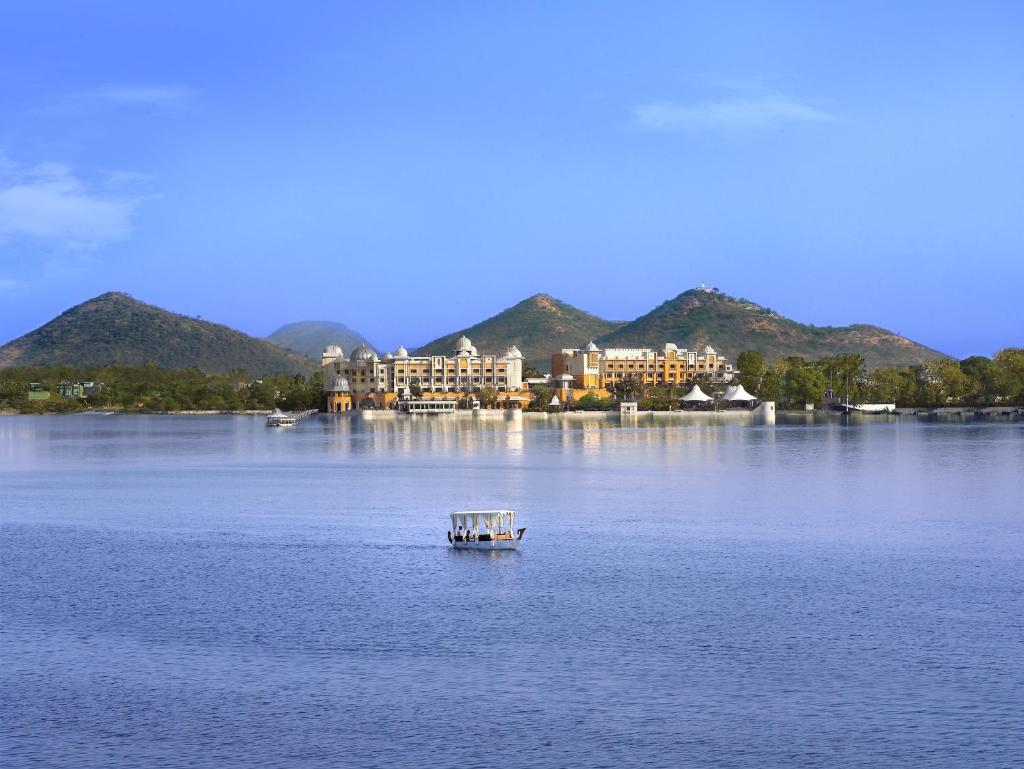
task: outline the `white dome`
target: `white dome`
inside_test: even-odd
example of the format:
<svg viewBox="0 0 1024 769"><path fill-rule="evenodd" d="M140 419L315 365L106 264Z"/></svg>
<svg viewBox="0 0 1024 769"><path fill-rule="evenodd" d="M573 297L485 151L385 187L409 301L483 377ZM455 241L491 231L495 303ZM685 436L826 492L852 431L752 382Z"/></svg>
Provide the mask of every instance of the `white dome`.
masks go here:
<svg viewBox="0 0 1024 769"><path fill-rule="evenodd" d="M677 345L673 343L666 343L664 346L664 352L678 351Z"/></svg>
<svg viewBox="0 0 1024 769"><path fill-rule="evenodd" d="M386 361L389 361L394 359L395 356L391 353L385 353L384 357L382 358Z"/></svg>
<svg viewBox="0 0 1024 769"><path fill-rule="evenodd" d="M401 345L400 344L393 356L396 358L405 358L409 357L409 353L405 347Z"/></svg>
<svg viewBox="0 0 1024 769"><path fill-rule="evenodd" d="M349 383L346 377L339 375L332 378L331 384L327 391L331 392L349 392L350 388Z"/></svg>
<svg viewBox="0 0 1024 769"><path fill-rule="evenodd" d="M716 352L713 347L709 346L704 347L704 354L707 355L712 355L716 354Z"/></svg>
<svg viewBox="0 0 1024 769"><path fill-rule="evenodd" d="M472 345L471 341L464 335L458 339L456 346L456 350L455 348L456 355L466 355L477 356L477 349Z"/></svg>
<svg viewBox="0 0 1024 769"><path fill-rule="evenodd" d="M512 345L506 352L504 357L509 360L518 359L522 359L523 355L516 345Z"/></svg>
<svg viewBox="0 0 1024 769"><path fill-rule="evenodd" d="M376 354L371 348L364 344L362 344L353 351L350 357L350 361L365 362L370 362L380 360Z"/></svg>
<svg viewBox="0 0 1024 769"><path fill-rule="evenodd" d="M586 346L585 351L589 352L598 351L599 349L593 340Z"/></svg>
<svg viewBox="0 0 1024 769"><path fill-rule="evenodd" d="M341 347L336 345L330 345L325 347L322 354L325 357L343 357L343 351Z"/></svg>

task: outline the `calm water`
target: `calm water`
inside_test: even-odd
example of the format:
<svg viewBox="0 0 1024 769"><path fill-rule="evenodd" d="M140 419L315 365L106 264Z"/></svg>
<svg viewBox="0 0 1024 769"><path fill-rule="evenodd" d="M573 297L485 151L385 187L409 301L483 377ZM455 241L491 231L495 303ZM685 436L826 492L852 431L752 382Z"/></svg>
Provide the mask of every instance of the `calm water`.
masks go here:
<svg viewBox="0 0 1024 769"><path fill-rule="evenodd" d="M723 425L623 428L615 422L502 422L435 417L360 422L321 416L290 430L268 430L258 417L85 416L0 418L2 669L0 763L9 767L690 767L1011 767L1024 765L1024 423L804 422L767 427ZM499 557L450 551L444 536L449 509L515 507L528 529L522 552Z"/></svg>

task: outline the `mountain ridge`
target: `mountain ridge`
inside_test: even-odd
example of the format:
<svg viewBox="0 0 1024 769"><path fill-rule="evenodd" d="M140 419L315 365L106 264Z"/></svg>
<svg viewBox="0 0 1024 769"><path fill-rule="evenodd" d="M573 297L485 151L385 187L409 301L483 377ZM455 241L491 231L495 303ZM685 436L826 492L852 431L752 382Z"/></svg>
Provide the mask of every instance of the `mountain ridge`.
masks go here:
<svg viewBox="0 0 1024 769"><path fill-rule="evenodd" d="M15 366L65 364L84 367L108 365L112 363L141 364L152 362L163 368L197 368L208 373L221 373L235 369L244 369L254 374L287 373L308 373L316 368L313 360L221 324L188 317L142 302L123 292L107 292L72 307L38 328L0 346L0 368Z"/></svg>
<svg viewBox="0 0 1024 769"><path fill-rule="evenodd" d="M790 356L818 358L841 353L861 354L867 365L909 365L947 356L940 352L875 325L860 323L843 326L817 326L796 321L744 298L736 298L717 290L700 288L687 290L627 324L595 340L601 346L658 347L669 341L692 349L710 345L734 360L743 350L758 350L769 360Z"/></svg>
<svg viewBox="0 0 1024 769"><path fill-rule="evenodd" d="M537 293L476 324L438 338L417 348L415 354L451 354L457 340L462 335L468 336L480 352L500 354L513 344L519 348L527 362L533 364L550 361L550 355L565 346L576 346L615 329L624 322L610 321L571 305L545 293Z"/></svg>
<svg viewBox="0 0 1024 769"><path fill-rule="evenodd" d="M365 336L342 323L335 321L297 321L282 326L267 336L265 340L284 348L313 359L319 359L324 348L330 345L340 346L346 354L358 346L364 344L376 350L375 346L369 342Z"/></svg>

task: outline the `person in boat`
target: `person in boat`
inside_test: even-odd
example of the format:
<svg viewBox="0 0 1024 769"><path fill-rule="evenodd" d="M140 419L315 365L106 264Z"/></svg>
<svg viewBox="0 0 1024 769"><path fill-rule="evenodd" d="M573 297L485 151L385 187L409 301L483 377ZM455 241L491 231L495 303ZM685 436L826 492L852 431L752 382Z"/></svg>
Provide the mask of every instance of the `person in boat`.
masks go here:
<svg viewBox="0 0 1024 769"><path fill-rule="evenodd" d="M460 525L457 530L454 537L455 541L463 541L464 535L463 527Z"/></svg>

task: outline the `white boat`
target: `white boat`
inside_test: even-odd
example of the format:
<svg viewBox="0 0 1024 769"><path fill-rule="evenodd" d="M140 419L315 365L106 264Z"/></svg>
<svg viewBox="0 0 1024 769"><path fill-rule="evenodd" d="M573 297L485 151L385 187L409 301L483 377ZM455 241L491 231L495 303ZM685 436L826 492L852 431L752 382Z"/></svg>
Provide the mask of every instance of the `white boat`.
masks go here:
<svg viewBox="0 0 1024 769"><path fill-rule="evenodd" d="M278 427L289 427L293 426L297 423L298 419L296 415L282 412L279 408L275 408L273 412L267 418L266 422L267 426Z"/></svg>
<svg viewBox="0 0 1024 769"><path fill-rule="evenodd" d="M515 512L510 510L478 510L474 511L460 511L451 513L451 529L448 533L449 541L455 549L476 550L516 550L525 533L525 527L514 530Z"/></svg>

